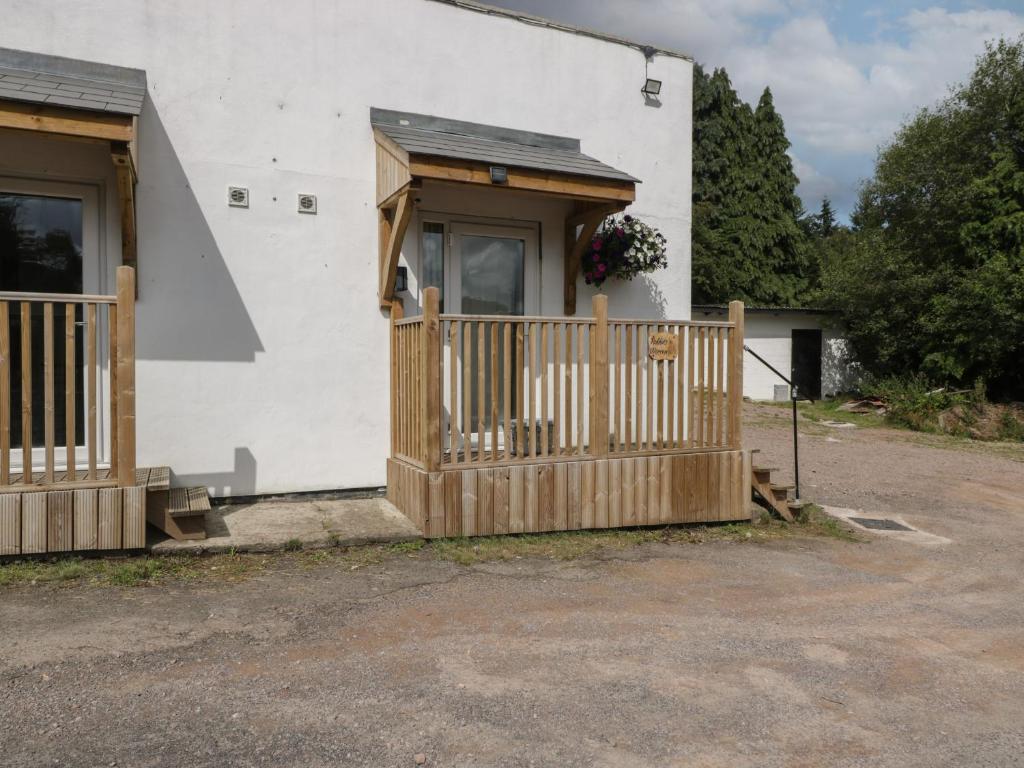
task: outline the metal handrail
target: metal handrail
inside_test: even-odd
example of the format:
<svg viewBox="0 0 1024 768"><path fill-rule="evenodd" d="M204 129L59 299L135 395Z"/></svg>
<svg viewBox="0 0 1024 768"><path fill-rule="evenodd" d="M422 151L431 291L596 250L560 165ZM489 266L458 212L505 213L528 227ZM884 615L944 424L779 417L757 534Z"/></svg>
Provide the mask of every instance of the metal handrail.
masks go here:
<svg viewBox="0 0 1024 768"><path fill-rule="evenodd" d="M797 419L797 400L802 399L814 402L811 398L799 398L798 388L793 382L745 344L743 348L772 372L789 385L792 408L793 439L794 453L794 481L796 501L800 501L799 458Z"/></svg>

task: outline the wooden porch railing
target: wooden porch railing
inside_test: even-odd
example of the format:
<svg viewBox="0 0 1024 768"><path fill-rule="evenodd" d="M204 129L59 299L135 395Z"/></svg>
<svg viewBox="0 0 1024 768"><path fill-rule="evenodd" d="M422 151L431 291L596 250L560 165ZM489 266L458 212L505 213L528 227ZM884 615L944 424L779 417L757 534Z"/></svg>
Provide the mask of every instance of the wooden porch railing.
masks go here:
<svg viewBox="0 0 1024 768"><path fill-rule="evenodd" d="M0 493L135 485L135 271L130 267L118 267L116 296L0 292ZM101 465L104 443L98 422L99 400L104 390L107 397L106 443L109 447L109 469ZM39 401L42 406L42 430L37 430ZM63 424L57 424L57 410L63 404ZM20 389L20 396L12 399L12 383ZM63 428L63 436L58 445L57 430ZM12 448L12 436L20 445Z"/></svg>
<svg viewBox="0 0 1024 768"><path fill-rule="evenodd" d="M578 460L584 457L635 456L741 448L743 303L731 302L728 322L608 319L606 296L594 297L592 318L438 314L437 289L426 289L423 316L406 319L392 314L392 455L427 470Z"/></svg>

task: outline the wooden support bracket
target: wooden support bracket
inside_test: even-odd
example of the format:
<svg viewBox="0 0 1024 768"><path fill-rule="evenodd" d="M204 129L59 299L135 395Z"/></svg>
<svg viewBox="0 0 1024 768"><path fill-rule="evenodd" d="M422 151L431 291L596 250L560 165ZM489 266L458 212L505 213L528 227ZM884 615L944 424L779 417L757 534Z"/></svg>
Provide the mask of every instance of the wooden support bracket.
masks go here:
<svg viewBox="0 0 1024 768"><path fill-rule="evenodd" d="M127 142L111 142L111 155L117 178L117 188L120 210L122 257L122 264L137 269L137 238L135 200L134 192L137 176L131 151Z"/></svg>
<svg viewBox="0 0 1024 768"><path fill-rule="evenodd" d="M589 245L597 229L606 217L624 210L625 203L602 204L593 205L577 210L568 217L565 222L564 287L564 315L571 316L576 315L576 289L583 249Z"/></svg>
<svg viewBox="0 0 1024 768"><path fill-rule="evenodd" d="M380 225L379 229L380 253L380 274L379 293L380 307L385 308L390 307L393 297L395 280L401 247L412 214L413 202L411 188L407 187L397 198L394 209L379 209Z"/></svg>

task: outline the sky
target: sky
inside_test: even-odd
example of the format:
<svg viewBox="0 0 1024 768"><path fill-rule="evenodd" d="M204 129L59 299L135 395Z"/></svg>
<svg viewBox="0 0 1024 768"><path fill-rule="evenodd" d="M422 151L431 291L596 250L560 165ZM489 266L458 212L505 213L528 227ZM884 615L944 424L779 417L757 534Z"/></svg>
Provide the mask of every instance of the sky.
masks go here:
<svg viewBox="0 0 1024 768"><path fill-rule="evenodd" d="M739 96L754 106L766 86L771 88L777 109L785 120L795 170L800 180L799 192L807 210L817 210L826 195L844 220L854 206L860 181L870 177L878 148L888 142L901 124L921 108L935 104L947 94L950 86L967 79L987 40L1024 34L1024 0L934 0L899 0L856 2L817 0L487 0L490 4L526 12L689 54L707 69L725 67Z"/></svg>

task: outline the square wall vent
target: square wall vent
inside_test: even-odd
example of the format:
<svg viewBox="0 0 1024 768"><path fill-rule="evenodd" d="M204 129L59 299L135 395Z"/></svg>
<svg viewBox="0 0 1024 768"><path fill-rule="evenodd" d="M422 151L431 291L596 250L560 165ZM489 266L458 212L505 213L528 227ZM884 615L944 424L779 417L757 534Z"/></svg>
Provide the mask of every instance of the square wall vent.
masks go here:
<svg viewBox="0 0 1024 768"><path fill-rule="evenodd" d="M299 213L312 214L317 214L317 199L315 195L309 194L298 194L298 205L297 209Z"/></svg>
<svg viewBox="0 0 1024 768"><path fill-rule="evenodd" d="M249 192L248 188L232 186L228 187L228 204L232 207L249 208Z"/></svg>

